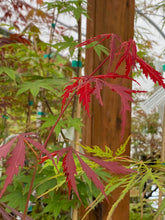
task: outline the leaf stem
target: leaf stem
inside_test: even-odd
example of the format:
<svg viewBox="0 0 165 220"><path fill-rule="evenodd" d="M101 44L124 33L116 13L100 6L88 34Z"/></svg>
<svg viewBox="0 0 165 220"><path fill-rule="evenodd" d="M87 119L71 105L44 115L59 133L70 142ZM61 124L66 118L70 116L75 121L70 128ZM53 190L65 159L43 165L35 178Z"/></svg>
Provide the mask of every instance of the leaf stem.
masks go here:
<svg viewBox="0 0 165 220"><path fill-rule="evenodd" d="M46 148L48 142L55 128L62 116L65 111L74 97L76 93L76 90L71 97L68 102L65 106L61 112L54 125L51 129L48 136L47 137L46 142L45 140L44 147Z"/></svg>
<svg viewBox="0 0 165 220"><path fill-rule="evenodd" d="M35 155L37 160L39 158L36 152L27 141L26 139L23 139L24 141L33 152Z"/></svg>
<svg viewBox="0 0 165 220"><path fill-rule="evenodd" d="M110 57L110 55L108 55L102 63L90 74L90 77L94 75L102 66L103 64L104 66L104 64Z"/></svg>

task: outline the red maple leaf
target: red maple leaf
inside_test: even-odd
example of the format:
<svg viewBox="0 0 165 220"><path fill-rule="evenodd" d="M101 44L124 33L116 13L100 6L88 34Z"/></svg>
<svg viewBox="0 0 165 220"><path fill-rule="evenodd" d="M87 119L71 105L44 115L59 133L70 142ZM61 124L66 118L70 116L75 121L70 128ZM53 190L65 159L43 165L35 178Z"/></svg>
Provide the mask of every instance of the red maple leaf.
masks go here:
<svg viewBox="0 0 165 220"><path fill-rule="evenodd" d="M105 161L96 157L92 157L87 155L82 155L86 157L90 160L98 164L102 167L108 170L112 173L117 174L128 174L134 172L132 169L125 168L125 167L120 165L118 162L114 161Z"/></svg>
<svg viewBox="0 0 165 220"><path fill-rule="evenodd" d="M104 86L108 87L113 91L120 95L121 99L122 107L121 111L122 117L122 135L123 137L126 121L126 112L130 110L130 104L133 100L131 96L132 93L144 92L146 91L137 91L126 88L120 85L112 84L105 80L111 79L122 78L126 80L132 80L138 82L135 80L128 76L131 72L132 68L137 68L137 63L139 63L140 67L143 71L143 72L147 79L149 75L154 82L154 83L158 82L161 87L162 85L165 89L165 84L162 79L164 79L160 73L146 63L145 61L138 57L136 45L135 41L131 39L128 41L121 42L120 38L114 34L102 34L97 36L83 42L76 47L81 47L89 44L97 40L99 44L100 43L108 39L110 40L110 53L104 60L89 76L85 76L73 78L76 80L73 84L66 87L65 92L62 97L63 97L62 104L62 110L64 106L67 98L74 92L79 96L79 100L82 104L89 115L89 104L91 100L91 95L94 95L101 105L103 105L102 97L101 96L101 92ZM115 57L119 58L118 59L114 72L107 73L104 75L99 75L95 76L95 74L109 59L109 69ZM124 73L122 74L115 73L123 62L125 63L126 69ZM116 49L116 40L120 42L120 46Z"/></svg>
<svg viewBox="0 0 165 220"><path fill-rule="evenodd" d="M122 122L121 129L122 127L121 137L123 137L125 125L126 125L126 112L131 110L130 109L130 102L133 102L132 96L132 93L144 92L146 91L140 91L132 90L122 86L115 84L111 84L105 80L112 78L110 79L122 78L128 80L134 80L126 75L121 75L111 72L113 73L108 73L104 75L89 76L75 77L76 81L70 87L70 85L65 88L65 94L64 92L63 97L62 104L63 102L62 109L68 97L69 99L69 95L73 93L74 92L79 96L79 100L85 108L86 112L87 111L88 115L90 115L89 108L89 104L91 101L91 97L93 94L102 106L103 104L102 98L101 96L101 92L104 86L110 87L111 91L117 92L116 93L121 97L122 109L121 107Z"/></svg>
<svg viewBox="0 0 165 220"><path fill-rule="evenodd" d="M97 175L81 158L78 154L77 152L76 154L78 159L80 163L82 168L86 174L89 179L91 179L97 188L101 190L100 191L105 195L106 199L107 197L105 193L104 188L105 188L101 181L99 179Z"/></svg>
<svg viewBox="0 0 165 220"><path fill-rule="evenodd" d="M116 92L121 98L122 107L121 108L122 121L121 130L121 136L122 138L124 134L124 130L126 123L126 112L129 111L130 111L130 103L133 102L132 95L133 90L131 90L127 88L116 84L112 84L105 82L105 85L109 87L112 91ZM135 92L137 92L136 90Z"/></svg>
<svg viewBox="0 0 165 220"><path fill-rule="evenodd" d="M48 158L52 160L54 165L56 166L52 156L49 152L49 151L44 148L40 143L32 139L32 138L36 137L36 135L29 133L25 134L21 134L15 137L9 142L8 143L3 145L0 149L0 159L5 158L6 158L9 153L9 159L7 159L7 168L5 174L7 176L4 184L3 188L0 193L0 196L1 198L6 189L8 185L12 182L14 175L17 175L19 171L19 167L24 167L25 157L25 148L27 143L31 144L36 148L42 152L40 153L42 153L46 154ZM15 143L16 141L16 143L11 152L11 149Z"/></svg>
<svg viewBox="0 0 165 220"><path fill-rule="evenodd" d="M92 94L97 98L101 106L102 104L103 106L102 96L101 98L101 93L100 93L103 88L104 83L102 81L98 80L95 81L95 86Z"/></svg>
<svg viewBox="0 0 165 220"><path fill-rule="evenodd" d="M8 37L1 37L0 40L0 46L3 46L7 44L19 43L31 45L30 41L22 36L24 35L22 34L12 34Z"/></svg>
<svg viewBox="0 0 165 220"><path fill-rule="evenodd" d="M110 49L110 53L108 57L109 59L109 70L110 72L110 68L112 63L115 56L115 54L117 49L116 45L116 41L120 43L121 43L121 40L119 36L115 34L111 33L109 34L102 34L98 35L95 37L89 39L77 45L76 47L80 47L88 45L96 41L97 43L92 47L91 48L91 49L101 43L105 40L110 40L109 49Z"/></svg>
<svg viewBox="0 0 165 220"><path fill-rule="evenodd" d="M139 64L141 69L142 69L144 74L146 77L147 79L149 75L150 77L153 81L154 83L158 82L158 84L164 88L165 88L165 84L163 80L164 80L164 79L161 74L152 67L149 65L142 59L137 56L136 59L136 60Z"/></svg>
<svg viewBox="0 0 165 220"><path fill-rule="evenodd" d="M79 47L77 48L81 47L91 44L91 43L96 41L99 42L95 45L93 46L97 46L96 45L101 43L102 42L107 39L109 39L114 35L110 33L111 34L102 34L98 35L95 37L93 37L77 45L76 47Z"/></svg>
<svg viewBox="0 0 165 220"><path fill-rule="evenodd" d="M67 153L63 159L63 163L62 164L64 173L65 173L66 178L68 185L69 192L68 197L70 198L71 187L74 191L79 199L80 199L77 189L76 185L75 176L77 174L76 169L76 167L73 156L72 151L73 148L71 147L69 147Z"/></svg>
<svg viewBox="0 0 165 220"><path fill-rule="evenodd" d="M136 44L134 40L130 39L129 41L125 41L121 43L119 50L116 54L119 58L119 60L116 65L114 72L116 72L119 67L123 61L125 62L126 66L126 70L125 75L129 75L133 67L135 67L137 54Z"/></svg>
<svg viewBox="0 0 165 220"><path fill-rule="evenodd" d="M114 34L112 34L110 42L110 53L109 66L109 70L110 72L111 65L115 56L116 51L117 49L116 44L116 40L121 43L120 37L118 35Z"/></svg>
<svg viewBox="0 0 165 220"><path fill-rule="evenodd" d="M147 79L149 75L155 84L157 81L161 87L162 85L165 89L165 83L163 82L163 78L161 74L149 65L142 59L137 55L137 50L135 41L131 39L127 41L121 42L121 41L118 35L112 34L102 34L95 37L89 39L85 41L78 45L77 46L77 47L81 47L85 45L88 45L93 42L97 40L99 44L105 40L109 39L110 41L110 53L108 56L97 69L97 70L100 69L105 62L104 61L108 60L109 57L109 66L111 66L112 62L113 61L115 57L119 59L115 67L114 73L115 71L115 74L117 70L122 63L125 62L126 66L126 70L124 74L128 76L133 68L137 68L136 63L139 63L140 67L143 71L143 72ZM116 39L119 43L120 41L120 45L117 49L116 47ZM90 74L93 75L96 71Z"/></svg>
<svg viewBox="0 0 165 220"><path fill-rule="evenodd" d="M89 104L91 100L90 98L93 91L93 89L90 83L86 82L86 83L79 87L77 93L78 96L79 94L79 102L82 103L83 106L85 106L85 110L87 111L88 115L90 115L89 112Z"/></svg>
<svg viewBox="0 0 165 220"><path fill-rule="evenodd" d="M98 189L99 188L102 193L106 196L104 189L105 188L103 184L97 175L91 168L92 167L88 166L80 156L81 155L96 163L106 169L112 173L119 174L128 174L133 172L133 170L125 168L125 167L116 162L106 161L99 159L95 157L89 156L76 151L71 147L68 147L54 152L50 154L54 155L53 154L57 155L57 164L60 158L64 155L62 166L63 166L63 170L65 174L67 183L68 184L69 196L70 196L71 191L72 187L74 191L79 199L80 199L77 189L77 187L75 177L77 173L76 170L76 166L74 160L73 154L75 154L77 157L79 161L82 168L86 174L88 178L92 180ZM47 159L50 159L46 156L40 159L41 163Z"/></svg>
<svg viewBox="0 0 165 220"><path fill-rule="evenodd" d="M163 79L162 74L157 71L152 67L149 65L142 59L137 55L137 51L136 44L134 40L130 39L129 41L126 41L121 44L120 48L118 53L115 54L119 56L119 59L118 64L117 62L114 72L115 70L115 73L123 61L124 63L125 61L126 67L125 75L129 75L132 69L133 68L137 67L136 63L139 63L141 69L143 70L143 73L147 79L149 76L153 81L154 83L158 82L161 87L165 88L165 84L163 81L164 77Z"/></svg>
<svg viewBox="0 0 165 220"><path fill-rule="evenodd" d="M62 105L61 110L63 110L63 108L66 102L66 99L70 97L69 96L75 89L78 85L78 81L80 80L76 80L72 85L69 85L65 87L64 91L65 91L63 95L62 96L63 100L62 98Z"/></svg>

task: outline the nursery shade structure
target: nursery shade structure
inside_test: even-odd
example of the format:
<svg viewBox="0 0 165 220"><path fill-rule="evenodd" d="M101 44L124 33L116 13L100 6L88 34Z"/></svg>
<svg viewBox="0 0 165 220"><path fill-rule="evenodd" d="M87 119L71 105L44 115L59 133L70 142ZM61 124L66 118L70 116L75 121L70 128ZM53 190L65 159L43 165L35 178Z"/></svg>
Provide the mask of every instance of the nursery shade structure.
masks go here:
<svg viewBox="0 0 165 220"><path fill-rule="evenodd" d="M84 119L85 126L84 126L82 142L89 146L97 145L104 149L104 146L107 145L114 151L120 146L121 142L120 138L121 136L121 116L120 112L121 108L121 101L119 96L113 92L106 88L102 91L103 106L100 106L95 98L92 98L91 103L90 109L91 115L91 119L85 114ZM90 18L87 21L87 39L96 36L100 34L109 33L113 33L119 35L122 41L126 41L131 38L133 38L134 28L134 18L135 4L134 0L88 0L88 14ZM86 218L86 220L105 220L110 209L110 207L106 201L98 205ZM120 204L119 204L112 217L112 220L129 219L129 196L128 194ZM89 75L101 62L93 50L87 50L86 54L85 69L85 74ZM131 113L128 113L126 126L124 134L123 142L127 139L130 134L131 126ZM120 194L121 189L117 189L113 194L109 196L110 203L111 205L116 201ZM131 81L118 79L114 82L120 84L127 87L131 89L132 85ZM108 69L108 63L103 66L98 74L103 74L107 73ZM130 155L130 149L128 145L125 154ZM125 71L125 65L120 67L119 72ZM80 210L80 215L83 216L83 209ZM109 46L108 40L105 44L105 46Z"/></svg>

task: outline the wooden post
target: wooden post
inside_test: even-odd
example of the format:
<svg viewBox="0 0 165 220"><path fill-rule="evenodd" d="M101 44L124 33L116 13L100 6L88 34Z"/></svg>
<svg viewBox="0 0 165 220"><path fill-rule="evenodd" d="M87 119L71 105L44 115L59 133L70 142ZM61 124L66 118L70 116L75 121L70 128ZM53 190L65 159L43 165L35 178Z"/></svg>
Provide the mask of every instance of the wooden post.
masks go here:
<svg viewBox="0 0 165 220"><path fill-rule="evenodd" d="M102 94L103 102L103 106L100 106L95 98L92 98L91 103L91 118L88 118L85 114L84 118L85 126L83 132L83 144L90 146L97 145L104 149L104 146L107 145L114 151L120 146L121 124L121 117L120 113L121 107L121 101L119 96L113 92L110 92L109 88L104 88ZM134 0L88 0L88 13L90 17L87 22L87 39L95 36L99 34L108 33L114 33L120 36L123 42L129 39L129 38L133 38L134 20L134 11L135 9ZM112 220L117 220L121 219L128 220L129 218L129 193L124 199L118 206L112 217ZM86 220L105 220L108 212L110 208L106 201L104 201L93 211L89 214ZM88 49L86 54L85 69L85 74L88 75L99 65L101 61L97 56L94 51ZM125 133L124 137L123 142L127 139L130 134L131 126L131 115L130 112L127 116L127 124L125 129ZM113 204L117 199L121 193L121 189L117 189L109 198L111 204ZM131 81L123 81L119 79L116 82L130 88L132 87ZM103 74L107 73L108 69L108 64L103 66L99 74ZM120 73L125 71L125 64L119 69ZM130 151L129 146L126 151L126 154L129 155ZM83 216L83 209L80 210L80 215ZM104 45L108 47L108 42Z"/></svg>

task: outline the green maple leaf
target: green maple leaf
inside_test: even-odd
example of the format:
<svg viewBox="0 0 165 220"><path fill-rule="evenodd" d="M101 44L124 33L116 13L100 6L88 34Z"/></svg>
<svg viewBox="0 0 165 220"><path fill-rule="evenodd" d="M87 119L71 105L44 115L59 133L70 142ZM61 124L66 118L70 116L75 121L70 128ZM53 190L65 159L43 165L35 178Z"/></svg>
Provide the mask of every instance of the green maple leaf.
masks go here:
<svg viewBox="0 0 165 220"><path fill-rule="evenodd" d="M17 96L29 90L30 90L31 94L35 97L37 96L40 90L40 88L45 88L43 89L51 90L52 92L53 88L52 89L51 85L47 84L49 83L47 82L43 79L41 80L37 80L33 82L29 81L24 82L23 84L19 86L20 88L17 92L16 96L17 94Z"/></svg>
<svg viewBox="0 0 165 220"><path fill-rule="evenodd" d="M16 71L10 68L6 67L0 67L0 74L5 73L13 80L15 80L15 77Z"/></svg>
<svg viewBox="0 0 165 220"><path fill-rule="evenodd" d="M9 194L4 195L1 199L2 202L6 202L10 207L18 209L19 207L19 210L23 212L24 211L27 198L27 194L23 195L22 191L22 187L20 186L18 186L15 190L14 187L10 185L8 188Z"/></svg>
<svg viewBox="0 0 165 220"><path fill-rule="evenodd" d="M53 212L54 217L57 218L60 214L60 212L64 210L65 211L67 211L70 206L74 206L72 204L73 202L65 198L62 198L61 194L60 196L60 193L55 194L55 192L53 196L51 199L49 198L43 200L44 203L48 203L47 204L43 211L45 213Z"/></svg>

